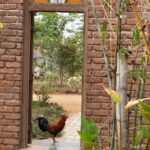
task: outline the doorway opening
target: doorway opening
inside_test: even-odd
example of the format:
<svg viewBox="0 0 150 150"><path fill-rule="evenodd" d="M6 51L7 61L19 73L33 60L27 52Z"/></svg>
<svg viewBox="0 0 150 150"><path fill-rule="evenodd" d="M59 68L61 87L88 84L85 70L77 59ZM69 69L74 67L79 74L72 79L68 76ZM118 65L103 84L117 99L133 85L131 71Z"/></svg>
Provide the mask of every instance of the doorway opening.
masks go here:
<svg viewBox="0 0 150 150"><path fill-rule="evenodd" d="M43 114L49 121L52 125L57 120L59 120L60 115L65 113L69 116L66 123L65 127L55 140L59 142L55 146L60 147L65 146L76 147L80 147L80 140L77 132L81 127L82 98L82 87L83 65L83 60L84 54L83 50L84 44L84 13L73 13L51 12L36 12L32 17L31 25L32 29L31 50L31 64L30 73L34 76L30 88L31 94L30 101L32 105L31 112L32 116L29 119L29 124L32 124L32 133L30 130L29 137L29 143L32 139L32 145L54 146L52 140L49 133L44 133L39 129L37 124L33 120Z"/></svg>

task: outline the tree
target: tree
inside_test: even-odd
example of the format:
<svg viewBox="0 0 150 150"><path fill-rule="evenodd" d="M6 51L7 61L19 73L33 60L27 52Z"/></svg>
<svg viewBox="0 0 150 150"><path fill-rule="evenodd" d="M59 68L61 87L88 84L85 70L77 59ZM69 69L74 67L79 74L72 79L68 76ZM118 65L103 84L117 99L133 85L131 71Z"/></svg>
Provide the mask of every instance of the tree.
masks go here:
<svg viewBox="0 0 150 150"><path fill-rule="evenodd" d="M70 76L74 75L76 71L77 71L81 70L82 66L83 50L83 23L73 30L74 29L66 29L68 24L73 21L77 19L83 17L79 14L71 14L51 13L38 13L38 17L35 20L35 49L37 49L41 51L43 57L45 60L47 65L46 69L49 70L53 72L57 72L59 69L60 79L60 83L62 86L63 77L66 72L69 76ZM67 36L65 35L67 35L66 31L67 32L71 33Z"/></svg>

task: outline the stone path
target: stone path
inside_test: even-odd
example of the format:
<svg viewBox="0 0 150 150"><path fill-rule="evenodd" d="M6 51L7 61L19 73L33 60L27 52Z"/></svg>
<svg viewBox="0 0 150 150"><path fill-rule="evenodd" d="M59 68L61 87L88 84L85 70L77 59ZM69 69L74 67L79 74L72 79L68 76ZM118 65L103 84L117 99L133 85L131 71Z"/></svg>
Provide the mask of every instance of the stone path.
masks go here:
<svg viewBox="0 0 150 150"><path fill-rule="evenodd" d="M78 112L70 115L68 120L67 120L65 129L63 131L63 136L61 137L57 137L56 140L57 141L54 145L51 138L43 140L33 140L32 143L28 148L22 150L80 150L80 139L77 133L77 130L80 130L81 124L81 113Z"/></svg>

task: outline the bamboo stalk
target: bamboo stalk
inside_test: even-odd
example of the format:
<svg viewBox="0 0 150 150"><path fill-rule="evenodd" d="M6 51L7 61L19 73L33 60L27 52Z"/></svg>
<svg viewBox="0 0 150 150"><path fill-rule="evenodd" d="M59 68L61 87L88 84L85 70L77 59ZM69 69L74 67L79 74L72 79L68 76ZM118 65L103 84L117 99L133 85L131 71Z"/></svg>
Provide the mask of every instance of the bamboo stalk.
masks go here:
<svg viewBox="0 0 150 150"><path fill-rule="evenodd" d="M135 1L134 0L130 0L130 3L133 9L136 19L137 19L138 27L142 34L143 39L146 51L145 49L146 53L146 55L149 55L147 59L147 56L145 56L146 58L145 62L145 66L147 66L150 55L150 49L148 41L146 35L144 31L145 27L145 25L143 25L141 18L137 10L135 5Z"/></svg>

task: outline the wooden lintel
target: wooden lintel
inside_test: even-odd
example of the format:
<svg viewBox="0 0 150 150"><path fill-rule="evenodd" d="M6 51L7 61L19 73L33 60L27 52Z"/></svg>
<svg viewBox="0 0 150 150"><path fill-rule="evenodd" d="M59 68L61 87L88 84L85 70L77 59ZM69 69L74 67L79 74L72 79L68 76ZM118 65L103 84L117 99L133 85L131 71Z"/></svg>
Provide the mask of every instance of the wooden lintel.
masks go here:
<svg viewBox="0 0 150 150"><path fill-rule="evenodd" d="M36 11L34 12L44 11L59 12L73 12L80 13L84 13L86 8L85 6L80 4L81 5L75 4L57 4L41 3L31 3L29 7L29 11Z"/></svg>

